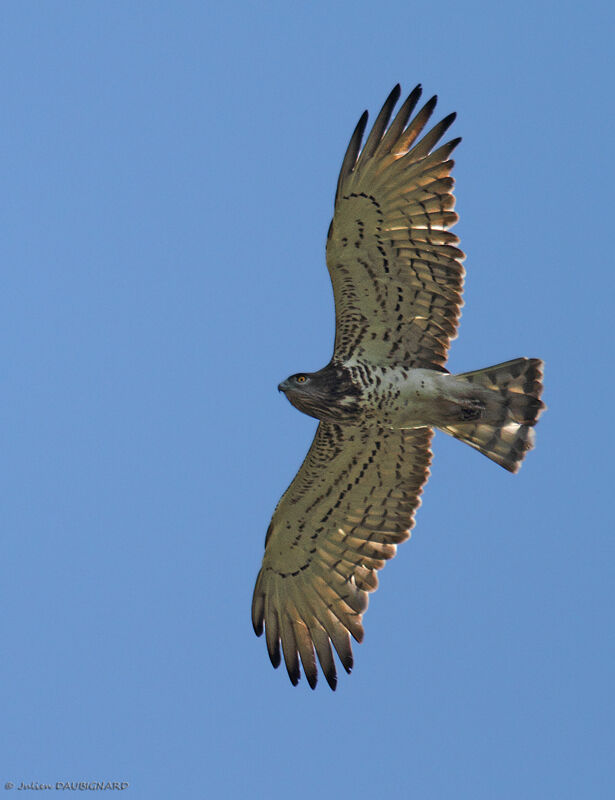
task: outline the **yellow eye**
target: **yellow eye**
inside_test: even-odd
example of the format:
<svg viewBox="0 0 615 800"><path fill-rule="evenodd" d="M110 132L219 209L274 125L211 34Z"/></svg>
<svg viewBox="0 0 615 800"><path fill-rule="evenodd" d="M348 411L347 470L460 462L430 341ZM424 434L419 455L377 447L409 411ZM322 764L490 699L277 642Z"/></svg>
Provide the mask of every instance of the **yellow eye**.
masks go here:
<svg viewBox="0 0 615 800"><path fill-rule="evenodd" d="M298 377L297 375L296 381L299 383L304 383L306 380L306 376L304 375L299 375Z"/></svg>

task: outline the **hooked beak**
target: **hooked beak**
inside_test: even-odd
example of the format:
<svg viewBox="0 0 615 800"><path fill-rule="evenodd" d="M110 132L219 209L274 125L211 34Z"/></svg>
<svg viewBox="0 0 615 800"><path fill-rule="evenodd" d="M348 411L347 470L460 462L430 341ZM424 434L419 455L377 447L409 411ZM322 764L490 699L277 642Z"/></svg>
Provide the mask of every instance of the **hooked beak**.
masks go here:
<svg viewBox="0 0 615 800"><path fill-rule="evenodd" d="M281 382L278 386L278 391L281 392L286 392L289 387L288 380L287 382L286 380Z"/></svg>

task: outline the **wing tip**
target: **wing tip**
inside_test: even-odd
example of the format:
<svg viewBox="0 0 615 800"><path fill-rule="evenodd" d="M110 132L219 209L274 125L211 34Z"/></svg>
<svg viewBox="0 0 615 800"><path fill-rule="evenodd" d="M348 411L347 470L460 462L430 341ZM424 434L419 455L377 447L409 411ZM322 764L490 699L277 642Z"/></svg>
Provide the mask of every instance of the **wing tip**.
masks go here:
<svg viewBox="0 0 615 800"><path fill-rule="evenodd" d="M298 667L295 669L287 666L287 672L290 680L293 686L297 686L299 682L300 676L300 671Z"/></svg>
<svg viewBox="0 0 615 800"><path fill-rule="evenodd" d="M276 647L269 649L268 647L268 652L271 663L275 670L278 668L281 662L281 656L279 644L279 639Z"/></svg>
<svg viewBox="0 0 615 800"><path fill-rule="evenodd" d="M316 688L318 679L317 671L316 670L312 671L305 671L305 676L309 686L313 691Z"/></svg>
<svg viewBox="0 0 615 800"><path fill-rule="evenodd" d="M399 82L393 87L386 100L384 105L386 106L390 104L393 106L397 103L401 95L401 86Z"/></svg>
<svg viewBox="0 0 615 800"><path fill-rule="evenodd" d="M453 111L444 117L441 123L446 130L449 127L453 124L457 117L457 112Z"/></svg>
<svg viewBox="0 0 615 800"><path fill-rule="evenodd" d="M265 599L264 594L260 591L259 586L261 578L261 572L259 572L256 583L253 596L251 614L252 625L256 636L260 637L262 635L264 627L264 609Z"/></svg>
<svg viewBox="0 0 615 800"><path fill-rule="evenodd" d="M418 83L412 90L408 95L407 102L412 104L414 106L418 100L421 96L423 91L423 87L421 83Z"/></svg>
<svg viewBox="0 0 615 800"><path fill-rule="evenodd" d="M351 674L352 670L354 666L354 658L352 652L346 654L342 657L340 655L340 660L347 674Z"/></svg>
<svg viewBox="0 0 615 800"><path fill-rule="evenodd" d="M326 670L328 671L323 670L327 683L332 691L336 691L337 685L337 674L334 667L333 667L332 671Z"/></svg>

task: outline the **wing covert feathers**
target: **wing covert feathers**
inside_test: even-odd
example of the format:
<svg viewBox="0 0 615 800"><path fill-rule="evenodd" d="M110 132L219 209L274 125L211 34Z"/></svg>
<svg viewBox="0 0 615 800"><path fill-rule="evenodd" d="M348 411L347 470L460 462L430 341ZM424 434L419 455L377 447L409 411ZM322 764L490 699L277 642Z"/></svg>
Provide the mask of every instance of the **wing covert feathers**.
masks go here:
<svg viewBox="0 0 615 800"><path fill-rule="evenodd" d="M283 657L291 682L296 685L300 674L300 662L310 687L316 686L318 661L330 687L335 690L337 675L332 652L334 648L344 669L350 673L353 663L350 635L359 643L363 637L362 616L368 605L368 594L378 586L376 571L395 555L397 545L408 538L423 486L429 474L431 428L402 431L341 426L321 422L310 450L300 470L276 508L269 531L262 568L257 578L252 605L252 619L255 632L260 635L265 631L267 647L273 666L277 667Z"/></svg>
<svg viewBox="0 0 615 800"><path fill-rule="evenodd" d="M422 91L417 85L388 125L401 92L397 85L386 100L362 149L361 144L368 118L365 112L352 135L341 169L336 192L335 209L327 245L327 263L333 286L336 309L336 335L333 358L343 361L352 356L366 362L443 369L451 340L455 337L462 303L464 253L456 246L459 238L446 230L458 220L454 207L451 153L461 139L454 139L434 149L456 117L451 113L425 133L438 98L433 97L410 119Z"/></svg>

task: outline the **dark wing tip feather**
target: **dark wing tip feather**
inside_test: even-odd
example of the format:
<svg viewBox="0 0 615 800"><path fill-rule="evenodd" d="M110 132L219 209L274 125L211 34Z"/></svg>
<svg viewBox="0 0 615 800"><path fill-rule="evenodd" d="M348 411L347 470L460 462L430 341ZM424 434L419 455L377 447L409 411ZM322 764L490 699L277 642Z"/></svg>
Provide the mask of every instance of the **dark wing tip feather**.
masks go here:
<svg viewBox="0 0 615 800"><path fill-rule="evenodd" d="M431 117L438 102L438 96L434 95L429 99L418 113L411 125L411 126L421 120L420 127L417 133L420 133Z"/></svg>
<svg viewBox="0 0 615 800"><path fill-rule="evenodd" d="M264 613L264 596L259 589L260 573L259 573L253 595L251 614L252 623L255 634L260 637L263 633Z"/></svg>
<svg viewBox="0 0 615 800"><path fill-rule="evenodd" d="M382 107L380 114L385 115L390 118L391 114L401 95L401 86L398 82L394 87L389 94Z"/></svg>
<svg viewBox="0 0 615 800"><path fill-rule="evenodd" d="M261 597L257 598L256 594L253 601L252 614L252 623L255 634L259 637L263 634L264 628L264 599Z"/></svg>
<svg viewBox="0 0 615 800"><path fill-rule="evenodd" d="M274 668L277 669L281 662L281 657L279 641L278 639L275 644L272 648L267 647L270 660Z"/></svg>
<svg viewBox="0 0 615 800"><path fill-rule="evenodd" d="M425 104L416 115L415 119L411 122L410 127L420 121L420 126L417 132L419 134L431 117L438 101L438 95L433 95Z"/></svg>
<svg viewBox="0 0 615 800"><path fill-rule="evenodd" d="M443 118L440 124L442 135L453 123L457 117L457 112L451 112Z"/></svg>
<svg viewBox="0 0 615 800"><path fill-rule="evenodd" d="M423 88L420 83L415 86L406 99L402 107L406 118L404 123L404 127L422 94Z"/></svg>
<svg viewBox="0 0 615 800"><path fill-rule="evenodd" d="M314 671L310 670L305 670L305 666L304 668L305 674L308 684L312 690L315 690L317 683L317 672L315 669Z"/></svg>
<svg viewBox="0 0 615 800"><path fill-rule="evenodd" d="M433 95L426 103L423 110L430 115L433 111L438 101L438 95Z"/></svg>
<svg viewBox="0 0 615 800"><path fill-rule="evenodd" d="M283 641L282 647L286 669L291 683L295 686L298 684L301 674L299 663L299 657L297 652L294 648L294 644L288 643Z"/></svg>
<svg viewBox="0 0 615 800"><path fill-rule="evenodd" d="M366 109L361 116L355 128L348 145L341 167L337 187L336 198L339 194L340 188L344 180L350 173L354 167L360 150L363 137L368 120L369 115Z"/></svg>
<svg viewBox="0 0 615 800"><path fill-rule="evenodd" d="M421 83L418 83L410 93L407 98L405 102L410 109L410 114L416 105L422 94L423 88Z"/></svg>
<svg viewBox="0 0 615 800"><path fill-rule="evenodd" d="M393 108L399 99L401 92L401 86L398 82L390 92L388 97L383 105L383 109L389 106Z"/></svg>
<svg viewBox="0 0 615 800"><path fill-rule="evenodd" d="M423 89L422 84L419 83L415 86L406 99L402 107L405 116L404 127L421 96Z"/></svg>
<svg viewBox="0 0 615 800"><path fill-rule="evenodd" d="M323 671L327 682L332 691L335 691L337 687L337 675L334 666L332 670Z"/></svg>
<svg viewBox="0 0 615 800"><path fill-rule="evenodd" d="M341 655L338 653L342 665L347 673L350 674L352 671L354 664L354 660L352 652Z"/></svg>
<svg viewBox="0 0 615 800"><path fill-rule="evenodd" d="M401 93L401 87L398 83L390 93L383 105L374 123L356 163L356 170L360 171L376 151L385 134L388 125L394 108L398 101Z"/></svg>

